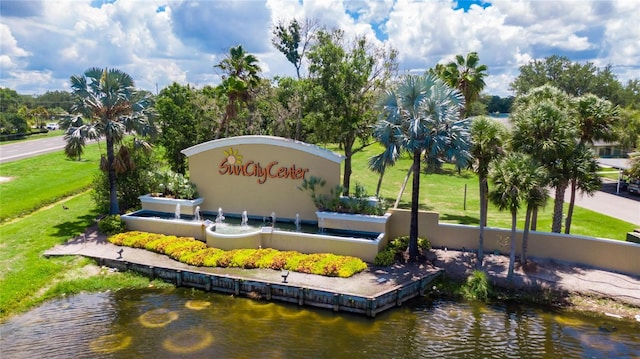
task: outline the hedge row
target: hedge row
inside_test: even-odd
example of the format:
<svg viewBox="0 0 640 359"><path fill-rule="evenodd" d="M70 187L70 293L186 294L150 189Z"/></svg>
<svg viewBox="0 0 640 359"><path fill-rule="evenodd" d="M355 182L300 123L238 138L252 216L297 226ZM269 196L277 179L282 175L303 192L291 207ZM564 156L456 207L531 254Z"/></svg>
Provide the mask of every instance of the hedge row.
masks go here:
<svg viewBox="0 0 640 359"><path fill-rule="evenodd" d="M367 264L357 257L335 255L326 253L310 254L305 254L294 251L279 251L271 248L249 249L238 249L227 251L216 248L208 248L206 244L191 237L180 237L136 231L131 231L117 234L109 237L109 242L118 245L144 249L166 255L175 260L194 266L219 267L236 267L249 269L264 268L279 270L284 269L297 272L347 278L367 268Z"/></svg>

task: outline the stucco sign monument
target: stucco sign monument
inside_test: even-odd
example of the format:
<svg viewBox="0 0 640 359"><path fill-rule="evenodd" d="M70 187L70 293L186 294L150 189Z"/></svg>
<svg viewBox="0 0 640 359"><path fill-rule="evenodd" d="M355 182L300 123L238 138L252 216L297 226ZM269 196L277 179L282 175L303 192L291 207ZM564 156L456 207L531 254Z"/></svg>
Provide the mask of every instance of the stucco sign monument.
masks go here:
<svg viewBox="0 0 640 359"><path fill-rule="evenodd" d="M182 151L188 158L190 179L197 187L199 194L204 200L200 207L201 211L216 212L220 207L227 213L241 213L246 210L251 216L269 216L275 212L279 218L295 218L297 213L302 220L316 221L316 208L308 192L297 189L304 179L311 176L320 177L327 182L322 189L326 193L340 183L340 167L344 157L331 151L307 143L279 137L265 136L241 136L210 141L188 148Z"/></svg>

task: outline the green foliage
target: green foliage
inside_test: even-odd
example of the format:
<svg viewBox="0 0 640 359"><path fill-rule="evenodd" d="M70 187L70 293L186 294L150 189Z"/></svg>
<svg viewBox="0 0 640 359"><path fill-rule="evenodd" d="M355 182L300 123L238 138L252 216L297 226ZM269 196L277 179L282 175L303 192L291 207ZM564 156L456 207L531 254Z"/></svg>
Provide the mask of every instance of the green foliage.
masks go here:
<svg viewBox="0 0 640 359"><path fill-rule="evenodd" d="M294 251L279 251L270 248L262 249L238 249L227 251L215 248L207 248L205 243L190 237L180 237L136 231L132 231L111 236L107 239L113 244L145 249L169 256L175 260L195 266L222 267L236 267L249 269L258 268L265 268L278 270L285 269L305 273L347 278L366 269L368 265L358 258L325 253L309 254L304 254Z"/></svg>
<svg viewBox="0 0 640 359"><path fill-rule="evenodd" d="M491 293L491 285L488 278L487 274L483 271L479 270L474 270L471 275L467 277L466 281L461 288L461 292L464 298L468 300L477 300L486 301L490 297Z"/></svg>
<svg viewBox="0 0 640 359"><path fill-rule="evenodd" d="M374 260L374 264L380 266L390 266L395 260L396 254L396 250L388 247L382 251L377 254Z"/></svg>
<svg viewBox="0 0 640 359"><path fill-rule="evenodd" d="M99 221L98 226L99 230L103 233L108 235L112 235L126 231L126 225L121 219L120 215L109 215Z"/></svg>
<svg viewBox="0 0 640 359"><path fill-rule="evenodd" d="M160 159L158 151L147 152L130 144L129 154L132 161L135 165L124 172L120 173L116 176L117 192L119 207L125 211L138 208L140 207L139 196L152 192L152 186L154 182L153 174L159 170ZM93 185L94 190L93 197L97 207L102 213L107 213L110 205L108 172L100 171L94 176Z"/></svg>
<svg viewBox="0 0 640 359"><path fill-rule="evenodd" d="M388 266L393 264L398 253L402 253L406 251L409 245L410 240L410 236L403 236L394 239L389 242L383 251L379 252L374 260L374 264L382 266ZM418 248L424 252L431 250L432 247L430 241L426 238L418 238L417 242Z"/></svg>
<svg viewBox="0 0 640 359"><path fill-rule="evenodd" d="M312 199L317 208L322 211L327 211L345 213L372 215L384 215L388 207L384 199L378 198L373 198L367 195L365 187L361 183L356 183L356 188L353 196L346 197L342 196L343 188L340 184L331 189L329 195L319 193L319 188L324 186L326 181L316 176L312 176L308 179L304 178L302 183L297 189L304 191L309 191Z"/></svg>
<svg viewBox="0 0 640 359"><path fill-rule="evenodd" d="M198 193L195 184L189 181L189 179L182 174L174 172L171 170L159 170L150 174L150 182L151 192L156 196L161 196L169 198L184 199L192 200L198 197Z"/></svg>

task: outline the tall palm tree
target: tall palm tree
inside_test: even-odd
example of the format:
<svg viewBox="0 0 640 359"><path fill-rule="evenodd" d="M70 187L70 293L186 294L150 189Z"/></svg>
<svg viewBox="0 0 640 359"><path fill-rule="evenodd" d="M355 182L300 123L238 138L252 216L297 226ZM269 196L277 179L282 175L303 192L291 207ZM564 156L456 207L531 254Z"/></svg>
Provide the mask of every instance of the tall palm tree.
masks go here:
<svg viewBox="0 0 640 359"><path fill-rule="evenodd" d="M230 49L228 55L221 62L214 66L223 71L223 80L217 89L220 94L227 97L227 104L224 118L217 131L216 138L220 138L223 131L227 129L230 122L236 118L240 104L247 104L252 96L252 91L259 85L260 81L259 73L261 69L258 64L258 60L255 55L247 53L241 44Z"/></svg>
<svg viewBox="0 0 640 359"><path fill-rule="evenodd" d="M391 132L399 134L390 138L398 148L408 152L413 156L413 173L409 251L409 257L411 261L417 260L419 254L417 245L418 231L418 214L420 179L420 167L423 154L428 159L442 158L454 159L457 165L466 164L470 156L469 151L469 144L468 121L460 121L458 116L465 100L459 91L448 86L443 81L433 74L428 74L424 76L405 76L395 88L386 92L380 102L381 113L378 125L382 127L390 126L398 129Z"/></svg>
<svg viewBox="0 0 640 359"><path fill-rule="evenodd" d="M578 145L573 154L574 158L571 162L570 201L565 223L565 233L569 235L572 219L573 211L575 204L576 191L580 190L583 194L592 195L600 188L602 182L597 173L598 167L595 157L586 145L592 145L596 140L610 141L615 139L614 124L618 117L618 108L608 101L591 94L587 94L574 100L575 112L575 119L578 131Z"/></svg>
<svg viewBox="0 0 640 359"><path fill-rule="evenodd" d="M552 226L552 232L561 233L562 223L564 196L570 180L572 155L576 147L577 131L571 120L572 113L567 95L551 86L544 86L533 90L529 93L516 99L515 109L511 117L513 124L512 146L514 150L532 155L548 172L549 185L555 189L555 196Z"/></svg>
<svg viewBox="0 0 640 359"><path fill-rule="evenodd" d="M119 214L116 178L116 146L121 144L125 133L132 132L143 134L152 134L155 128L147 110L150 103L148 97L138 98L132 77L121 70L94 67L88 69L81 75L73 75L70 80L72 91L76 98L77 102L72 108L73 112L81 114L88 122L77 128L78 134L69 138L81 137L95 138L104 136L106 141L106 158L102 155L101 168L108 173L110 200L109 214Z"/></svg>
<svg viewBox="0 0 640 359"><path fill-rule="evenodd" d="M571 179L570 184L570 200L566 218L565 219L565 233L569 234L571 229L572 217L575 205L576 192L579 191L583 194L591 196L597 192L601 188L602 180L598 174L599 168L595 157L589 147L583 143L579 143L572 155L570 170Z"/></svg>
<svg viewBox="0 0 640 359"><path fill-rule="evenodd" d="M487 74L488 66L479 64L479 57L477 52L470 52L464 57L461 55L456 55L455 60L445 65L440 65L436 67L435 72L450 86L459 89L463 95L465 100L464 112L460 114L465 117L469 116L470 105L477 100L480 93L486 85L484 79Z"/></svg>
<svg viewBox="0 0 640 359"><path fill-rule="evenodd" d="M532 161L526 169L531 179L530 183L525 194L526 209L525 220L522 239L521 263L524 267L527 263L528 241L531 224L534 219L534 213L537 213L537 209L544 207L547 203L549 192L546 186L547 180L547 174L545 169L536 162Z"/></svg>
<svg viewBox="0 0 640 359"><path fill-rule="evenodd" d="M514 271L515 259L515 251L517 216L519 208L525 199L526 195L535 184L535 173L538 167L531 157L522 153L512 152L491 167L490 176L493 185L492 189L489 193L489 198L501 211L508 210L511 214L510 257L507 279L511 280Z"/></svg>
<svg viewBox="0 0 640 359"><path fill-rule="evenodd" d="M470 130L471 138L471 154L473 158L471 165L474 170L478 175L479 179L480 213L479 235L478 258L477 266L482 267L483 255L484 229L487 224L488 200L488 174L491 163L496 160L504 154L503 143L507 132L506 127L499 122L483 116L473 119Z"/></svg>

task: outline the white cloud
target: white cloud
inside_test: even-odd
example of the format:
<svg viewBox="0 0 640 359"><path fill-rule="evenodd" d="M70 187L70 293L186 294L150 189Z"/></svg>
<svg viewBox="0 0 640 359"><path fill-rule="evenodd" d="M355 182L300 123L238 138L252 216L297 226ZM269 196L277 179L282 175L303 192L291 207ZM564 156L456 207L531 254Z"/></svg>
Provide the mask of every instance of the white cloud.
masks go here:
<svg viewBox="0 0 640 359"><path fill-rule="evenodd" d="M338 0L172 1L161 0L133 1L117 0L96 6L89 0L21 1L1 0L2 22L0 26L0 82L24 93L39 93L48 90L68 89L68 77L93 66L118 67L132 75L138 86L155 92L156 84L161 88L175 81L199 86L218 83L219 76L212 66L223 58L230 47L240 44L259 58L264 76L294 75L294 68L271 44L271 27L280 20L289 21L294 17L316 19L328 28L339 27L349 36L364 35L377 44L385 43L399 50L402 70L423 71L439 62L450 61L455 55L477 50L482 64L489 66L486 92L503 96L509 95L508 85L519 72L519 67L534 59L540 59L555 54L566 56L573 61L589 61L600 67L610 64L621 80L636 78L640 68L640 28L637 24L640 2L635 0L570 1L494 0L484 6L471 5L467 10L457 9L454 0L360 0L346 1Z"/></svg>

